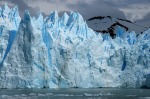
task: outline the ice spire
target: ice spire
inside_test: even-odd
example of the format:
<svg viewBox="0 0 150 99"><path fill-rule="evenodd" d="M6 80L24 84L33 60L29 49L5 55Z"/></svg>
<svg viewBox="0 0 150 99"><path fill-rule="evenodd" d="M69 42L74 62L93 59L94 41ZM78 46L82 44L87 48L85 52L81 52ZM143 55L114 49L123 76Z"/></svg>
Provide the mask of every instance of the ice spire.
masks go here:
<svg viewBox="0 0 150 99"><path fill-rule="evenodd" d="M52 12L49 16L49 20L52 22L58 20L58 14L56 10Z"/></svg>
<svg viewBox="0 0 150 99"><path fill-rule="evenodd" d="M39 15L37 19L37 25L39 29L41 29L43 25L43 19L44 21L43 16L40 12Z"/></svg>
<svg viewBox="0 0 150 99"><path fill-rule="evenodd" d="M24 20L26 21L30 21L31 17L30 18L30 14L28 10L25 10L24 15Z"/></svg>
<svg viewBox="0 0 150 99"><path fill-rule="evenodd" d="M80 23L84 22L84 20L82 16L78 13L74 12L72 12L71 11L70 16L68 20L67 25L68 26L72 23L78 21L78 23Z"/></svg>
<svg viewBox="0 0 150 99"><path fill-rule="evenodd" d="M67 22L69 17L67 13L65 12L61 18L61 25L66 26Z"/></svg>
<svg viewBox="0 0 150 99"><path fill-rule="evenodd" d="M5 3L2 9L2 16L4 17L8 17L9 11L10 13L10 9L7 4L8 3Z"/></svg>
<svg viewBox="0 0 150 99"><path fill-rule="evenodd" d="M122 29L119 25L116 29L116 36L119 37L123 38L125 31L123 29L123 27Z"/></svg>
<svg viewBox="0 0 150 99"><path fill-rule="evenodd" d="M77 19L79 22L83 22L84 20L81 14L77 13Z"/></svg>
<svg viewBox="0 0 150 99"><path fill-rule="evenodd" d="M40 12L39 15L37 19L38 21L43 23L43 16Z"/></svg>
<svg viewBox="0 0 150 99"><path fill-rule="evenodd" d="M19 16L18 8L17 4L12 10L14 13L13 12L14 15L12 16L17 17Z"/></svg>
<svg viewBox="0 0 150 99"><path fill-rule="evenodd" d="M129 33L128 39L128 43L131 45L133 45L136 41L136 35L134 31L130 32L132 33Z"/></svg>
<svg viewBox="0 0 150 99"><path fill-rule="evenodd" d="M10 9L7 4L6 2L3 7L3 10L7 10L6 11L10 10Z"/></svg>
<svg viewBox="0 0 150 99"><path fill-rule="evenodd" d="M69 20L68 18L67 26L68 26L77 19L77 14L75 12L71 12L70 15Z"/></svg>
<svg viewBox="0 0 150 99"><path fill-rule="evenodd" d="M0 6L0 18L2 15L2 8Z"/></svg>
<svg viewBox="0 0 150 99"><path fill-rule="evenodd" d="M58 27L59 25L58 26L59 20L59 19L57 11L53 11L48 17L47 19L46 17L46 22L48 22L47 26L48 24L48 27Z"/></svg>

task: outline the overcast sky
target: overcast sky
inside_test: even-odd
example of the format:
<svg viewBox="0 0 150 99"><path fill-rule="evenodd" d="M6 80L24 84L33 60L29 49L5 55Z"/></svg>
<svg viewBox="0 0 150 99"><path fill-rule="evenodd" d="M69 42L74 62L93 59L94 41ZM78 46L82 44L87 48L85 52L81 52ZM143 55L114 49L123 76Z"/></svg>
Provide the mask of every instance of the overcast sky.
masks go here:
<svg viewBox="0 0 150 99"><path fill-rule="evenodd" d="M62 14L64 11L68 12L73 11L77 11L83 16L85 20L92 17L97 16L111 16L119 18L125 18L134 22L136 22L140 24L145 26L150 27L150 0L0 0L0 4L1 6L5 3L6 3L11 7L15 5L18 5L20 11L20 15L23 16L24 10L29 10L31 14L32 15L36 15L40 12L44 14L42 15L49 15L51 11L57 10L58 12L58 13Z"/></svg>

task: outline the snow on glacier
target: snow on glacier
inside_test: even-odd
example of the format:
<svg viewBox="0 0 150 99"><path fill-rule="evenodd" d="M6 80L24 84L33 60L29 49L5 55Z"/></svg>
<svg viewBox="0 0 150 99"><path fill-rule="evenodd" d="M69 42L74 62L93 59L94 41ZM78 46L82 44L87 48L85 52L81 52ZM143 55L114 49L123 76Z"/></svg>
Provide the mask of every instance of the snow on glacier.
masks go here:
<svg viewBox="0 0 150 99"><path fill-rule="evenodd" d="M84 88L107 87L131 87L135 88L143 86L146 86L150 87L150 29L146 31L141 35L137 36L135 32L130 32L124 31L120 26L116 30L116 37L112 39L108 34L99 34L90 29L80 14L76 12L71 12L69 16L66 12L61 18L58 15L57 11L52 12L50 15L45 18L40 13L38 18L31 17L29 11L25 11L23 20L20 18L17 6L10 8L5 4L0 10L0 88L55 88L68 88L75 87Z"/></svg>

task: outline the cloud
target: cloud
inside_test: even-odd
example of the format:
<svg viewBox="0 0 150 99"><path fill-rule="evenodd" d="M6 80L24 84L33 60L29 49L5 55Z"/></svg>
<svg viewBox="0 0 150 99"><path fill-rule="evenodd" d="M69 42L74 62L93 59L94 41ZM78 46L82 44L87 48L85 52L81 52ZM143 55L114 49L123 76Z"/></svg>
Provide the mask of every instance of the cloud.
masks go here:
<svg viewBox="0 0 150 99"><path fill-rule="evenodd" d="M148 27L150 28L150 13L146 15L143 19L135 21L137 22L137 23L143 26Z"/></svg>
<svg viewBox="0 0 150 99"><path fill-rule="evenodd" d="M98 1L100 0L35 0L29 1L31 0L26 0L26 4L31 7L33 8L37 8L35 7L39 8L40 11L43 12L48 15L48 13L49 15L51 11L57 10L58 12L67 11L78 11L79 13L83 13L87 12L87 13L89 12L90 13L91 10L93 12L94 11L95 13L99 13L101 11L102 14L104 12L104 8L108 11L108 13L110 13L109 15L111 15L111 12L113 13L114 10L117 10L117 11L114 12L120 11L118 12L122 12L115 8L115 9L111 8L113 7L108 7L110 6L106 4L109 4L104 2L105 0L101 2ZM107 6L109 9L107 10ZM89 8L90 6L90 9ZM88 10L90 10L90 11L89 11Z"/></svg>
<svg viewBox="0 0 150 99"><path fill-rule="evenodd" d="M61 13L64 11L70 12L71 11L76 11L82 14L85 19L92 18L90 17L102 15L103 16L108 15L116 17L125 18L125 16L123 12L118 9L114 7L110 6L107 0L101 0L101 3L100 0L32 0L32 2L27 0L27 5L33 8L39 8L39 11L45 13L47 15L49 15L51 11L57 10L60 14Z"/></svg>
<svg viewBox="0 0 150 99"><path fill-rule="evenodd" d="M123 12L113 6L110 6L109 2L106 2L106 0L100 2L100 0L93 0L93 2L89 3L85 2L81 2L77 4L79 5L69 4L68 7L75 10L76 11L80 12L84 17L86 19L90 18L94 16L110 16L122 18L125 18L125 16Z"/></svg>
<svg viewBox="0 0 150 99"><path fill-rule="evenodd" d="M20 15L23 16L24 10L29 10L31 14L35 16L36 15L40 12L41 12L45 15L49 15L51 12L52 11L57 10L61 15L64 11L68 12L72 11L76 11L82 14L85 20L86 19L96 16L111 16L119 18L125 18L129 20L141 22L141 23L146 22L145 19L146 18L150 20L150 18L147 18L147 16L150 12L150 1L148 0L1 0L0 3L1 6L4 2L6 2L10 5L8 6L18 5L20 11Z"/></svg>
<svg viewBox="0 0 150 99"><path fill-rule="evenodd" d="M49 1L45 0L34 0L36 1L28 2L27 3L28 5L33 8L38 8L40 13L41 12L42 12L46 14L47 15L49 15L51 11L57 10L58 12L63 11L68 11L69 10L66 5L66 3L58 2L58 0L55 1L55 2L52 0Z"/></svg>
<svg viewBox="0 0 150 99"><path fill-rule="evenodd" d="M120 8L121 11L123 11L127 19L128 19L134 22L135 21L143 19L149 12L150 14L150 5L148 4L133 4L131 5L130 5L126 8Z"/></svg>
<svg viewBox="0 0 150 99"><path fill-rule="evenodd" d="M40 12L43 12L47 15L49 15L51 11L57 10L59 12L68 11L66 12L70 11L74 11L74 9L68 6L71 5L76 5L77 6L81 3L90 3L94 0L32 0L32 3L31 1L27 1L27 3L30 7L34 8L38 7L36 8L39 8Z"/></svg>

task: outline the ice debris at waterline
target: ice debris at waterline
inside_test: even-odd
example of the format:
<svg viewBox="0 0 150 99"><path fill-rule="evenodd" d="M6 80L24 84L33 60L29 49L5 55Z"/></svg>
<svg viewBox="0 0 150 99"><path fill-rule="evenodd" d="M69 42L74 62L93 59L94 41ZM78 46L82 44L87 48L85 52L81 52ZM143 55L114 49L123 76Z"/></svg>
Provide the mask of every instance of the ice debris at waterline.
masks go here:
<svg viewBox="0 0 150 99"><path fill-rule="evenodd" d="M107 87L130 87L137 88L142 86L146 86L150 87L150 29L146 31L138 36L137 37L134 31L129 33L118 27L116 32L117 36L113 39L107 34L98 34L88 27L86 23L80 14L75 12L71 12L69 16L65 13L60 19L56 11L52 12L49 16L44 19L40 13L39 18L31 17L28 11L25 11L23 20L19 15L17 6L11 9L5 4L0 10L0 88L46 88L68 88L75 87L84 88Z"/></svg>

